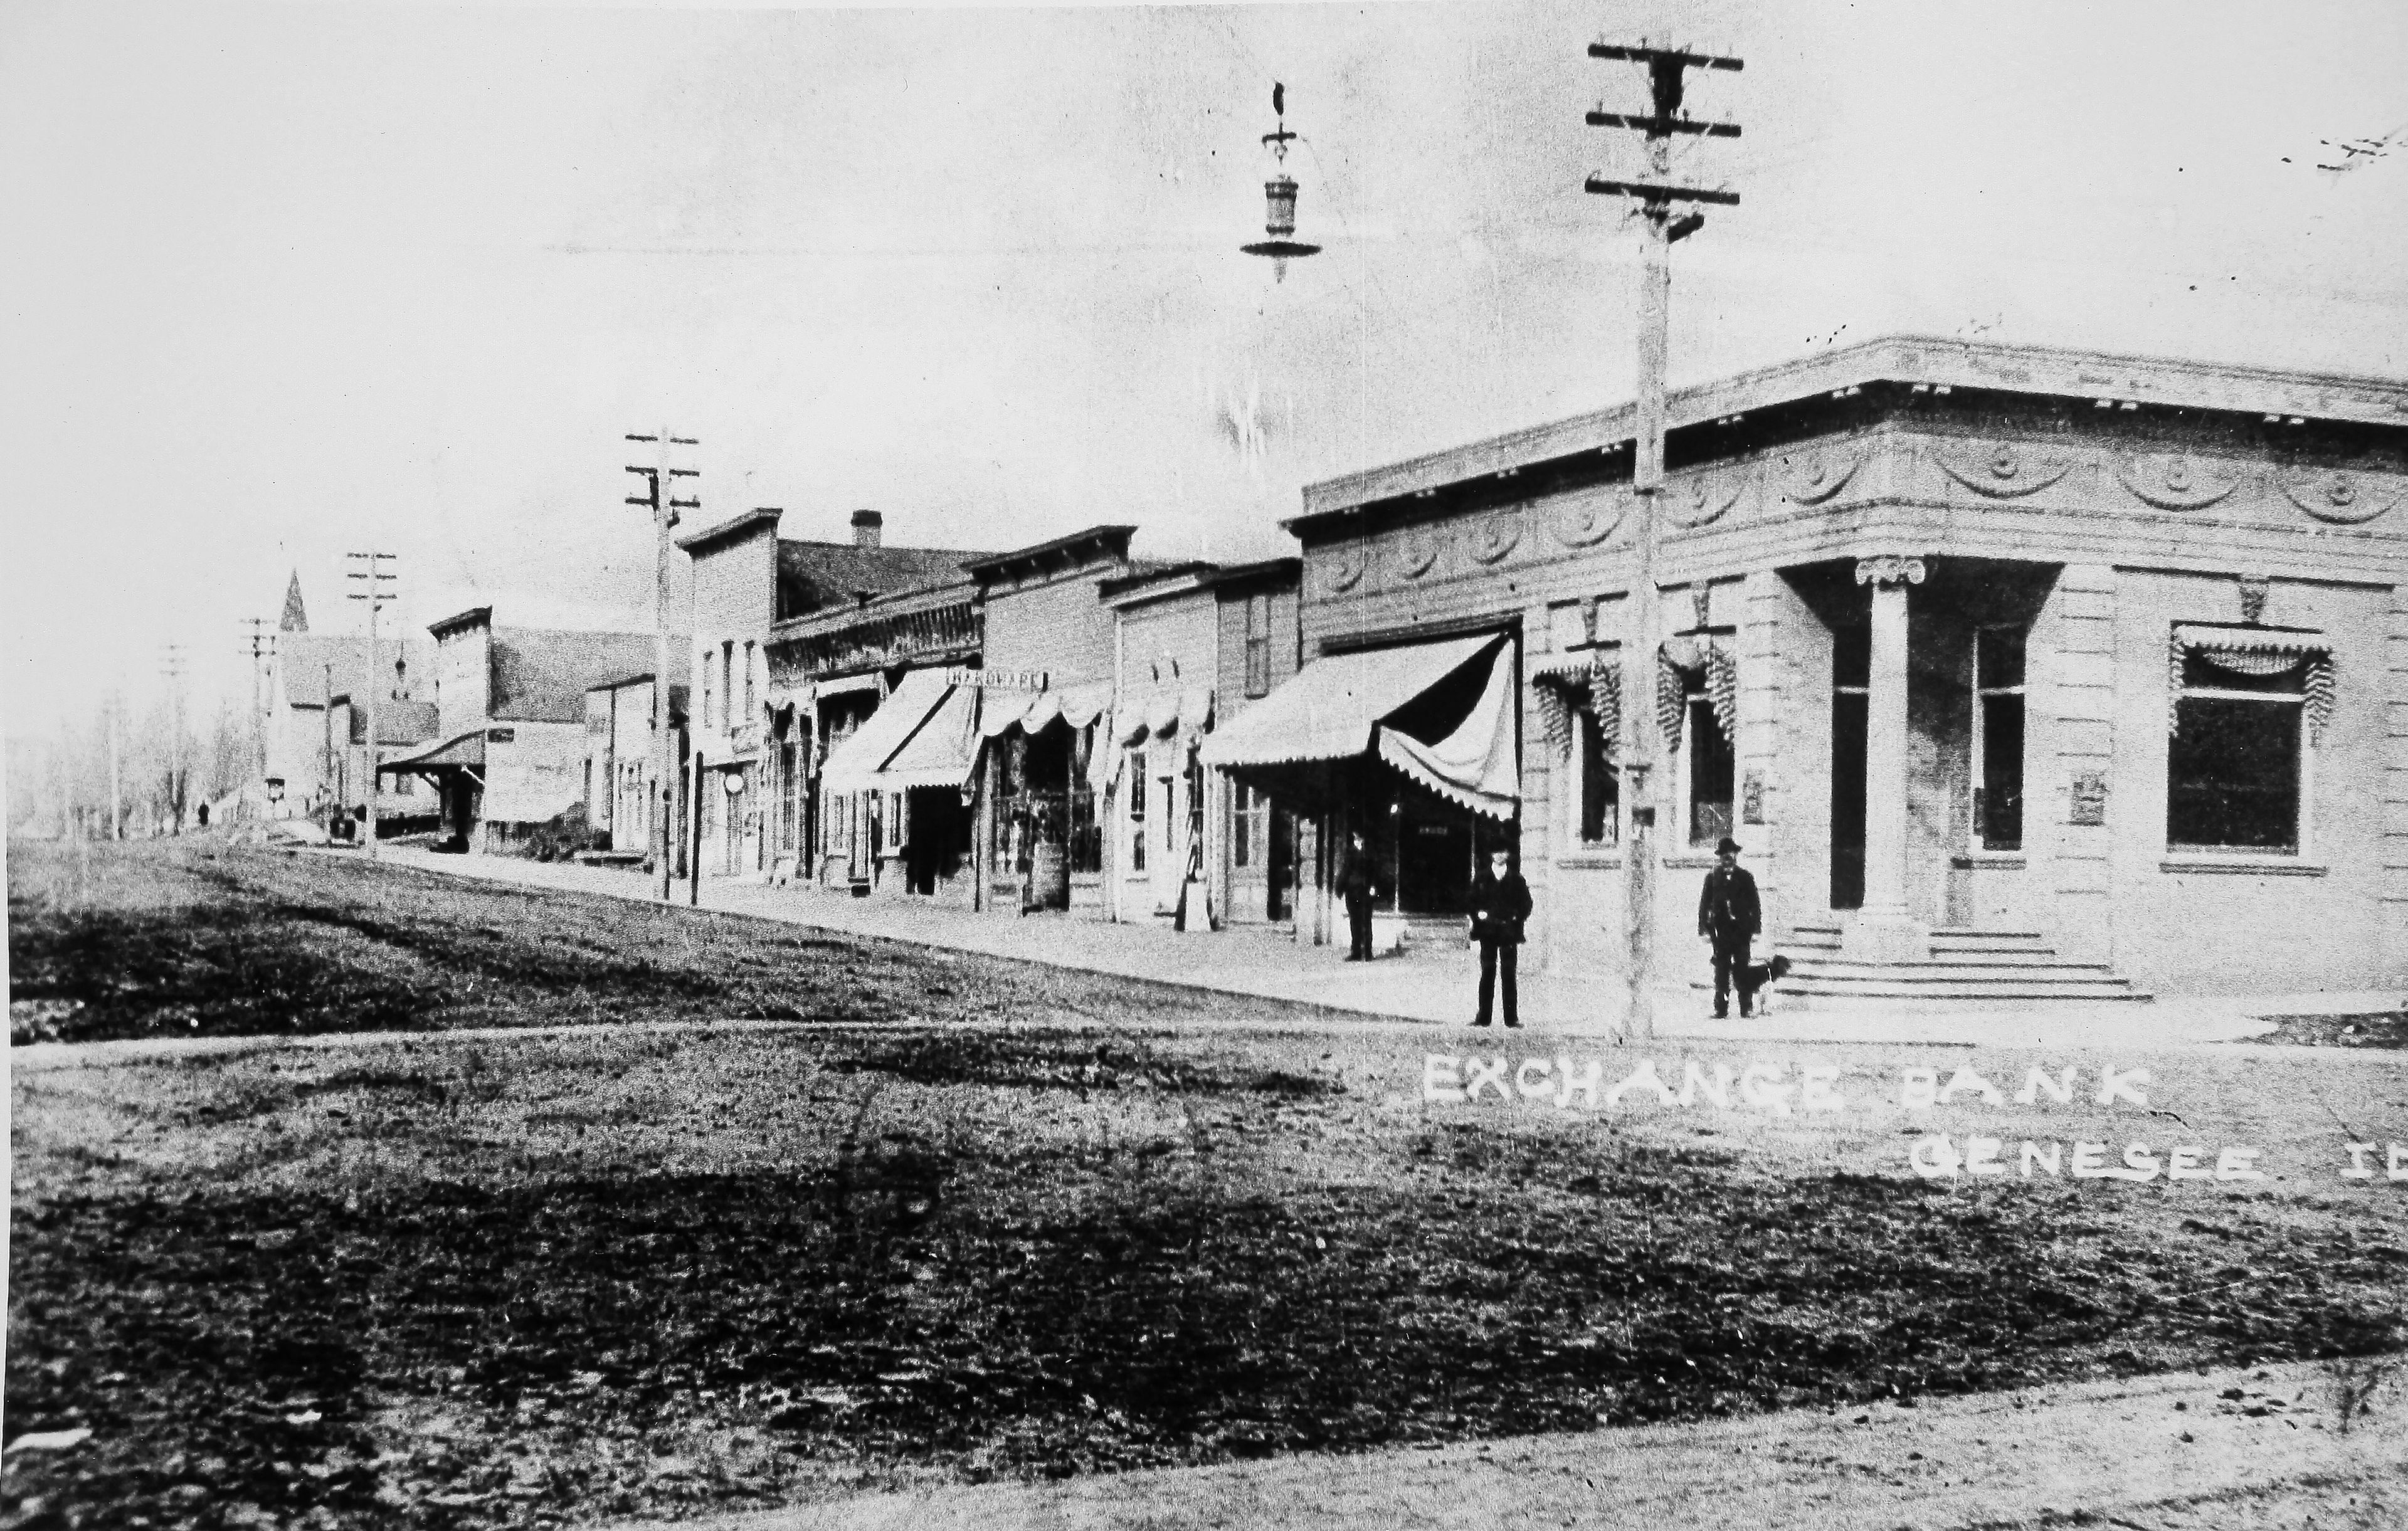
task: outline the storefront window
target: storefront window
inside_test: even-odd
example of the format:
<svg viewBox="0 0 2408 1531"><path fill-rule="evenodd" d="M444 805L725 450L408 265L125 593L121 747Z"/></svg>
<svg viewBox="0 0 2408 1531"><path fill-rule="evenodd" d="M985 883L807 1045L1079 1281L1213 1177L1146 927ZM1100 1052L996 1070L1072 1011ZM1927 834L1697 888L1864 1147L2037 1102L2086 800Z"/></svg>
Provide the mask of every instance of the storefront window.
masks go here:
<svg viewBox="0 0 2408 1531"><path fill-rule="evenodd" d="M1245 867L1252 866L1253 847L1260 836L1265 802L1248 783L1240 782L1235 785L1232 822L1232 862L1235 866Z"/></svg>
<svg viewBox="0 0 2408 1531"><path fill-rule="evenodd" d="M1983 627L1975 633L1974 668L1977 695L1973 720L1974 830L1979 849L2002 851L2020 851L2024 789L2026 635L2022 627Z"/></svg>
<svg viewBox="0 0 2408 1531"><path fill-rule="evenodd" d="M2300 846L2305 661L2271 674L2249 675L2220 666L2197 652L2186 659L2169 755L2168 843L2177 849L2251 850L2296 853Z"/></svg>

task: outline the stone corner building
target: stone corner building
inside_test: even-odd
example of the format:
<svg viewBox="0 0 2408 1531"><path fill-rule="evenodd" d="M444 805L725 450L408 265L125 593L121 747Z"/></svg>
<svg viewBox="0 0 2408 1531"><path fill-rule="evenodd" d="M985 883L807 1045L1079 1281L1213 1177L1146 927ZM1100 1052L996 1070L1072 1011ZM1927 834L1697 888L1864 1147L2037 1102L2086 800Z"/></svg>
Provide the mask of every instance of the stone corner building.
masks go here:
<svg viewBox="0 0 2408 1531"><path fill-rule="evenodd" d="M1673 394L1654 591L1636 591L1627 406L1312 486L1291 528L1303 544L1302 672L1207 750L1207 762L1316 818L1314 932L1326 937L1337 850L1349 829L1368 829L1385 904L1453 920L1480 849L1515 843L1540 905L1532 940L1556 971L1610 973L1621 963L1624 714L1659 730L1657 952L1672 975L1692 952L1698 886L1726 832L1742 841L1767 897L1766 942L1800 959L1795 988L1838 1003L1912 997L1968 1004L2390 983L2408 966L2408 383L1901 337L1828 353ZM1659 602L1655 662L1625 666L1621 651L1641 599Z"/></svg>

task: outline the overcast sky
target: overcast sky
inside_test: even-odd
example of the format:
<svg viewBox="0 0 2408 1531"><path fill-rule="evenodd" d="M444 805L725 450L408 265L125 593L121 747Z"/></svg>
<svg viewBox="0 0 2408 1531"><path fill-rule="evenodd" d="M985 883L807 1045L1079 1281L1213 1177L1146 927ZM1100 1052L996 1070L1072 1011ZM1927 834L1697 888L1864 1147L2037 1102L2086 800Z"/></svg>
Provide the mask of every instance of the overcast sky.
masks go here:
<svg viewBox="0 0 2408 1531"><path fill-rule="evenodd" d="M890 541L994 549L1109 521L1139 523L1140 552L1238 558L1282 552L1301 483L1612 403L1631 385L1635 237L1618 205L1580 191L1588 171L1639 167L1636 137L1584 126L1590 107L1643 105L1637 70L1584 57L1593 37L1676 39L1745 56L1748 68L1693 87L1694 114L1743 122L1743 140L1684 146L1679 175L1742 193L1678 255L1673 374L1689 381L1901 330L2359 373L2408 376L2408 6L2367 3L1994 5L1792 0L1766 5L1424 4L920 10L15 5L0 20L0 192L6 206L0 422L7 455L7 728L42 733L104 686L151 691L162 642L187 644L200 690L247 688L236 619L274 615L297 567L318 629L358 620L339 598L344 551L398 552L409 626L490 601L501 621L648 626L650 523L628 507L625 433L666 425L702 439L704 520L782 506L787 536L842 537L853 508L882 509ZM1260 237L1271 83L1285 82L1303 229L1326 253L1274 273L1236 247ZM2332 141L2389 135L2401 147L2336 175Z"/></svg>

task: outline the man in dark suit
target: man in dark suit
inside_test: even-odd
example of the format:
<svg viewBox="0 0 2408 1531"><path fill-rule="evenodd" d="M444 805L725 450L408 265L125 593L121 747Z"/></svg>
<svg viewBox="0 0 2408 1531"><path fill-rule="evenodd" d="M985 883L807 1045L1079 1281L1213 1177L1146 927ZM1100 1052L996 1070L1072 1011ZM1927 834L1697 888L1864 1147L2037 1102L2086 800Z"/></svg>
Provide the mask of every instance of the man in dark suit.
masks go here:
<svg viewBox="0 0 2408 1531"><path fill-rule="evenodd" d="M1737 865L1741 846L1727 837L1717 846L1717 866L1707 875L1701 894L1698 919L1699 935L1711 942L1714 978L1715 1017L1727 1018L1731 990L1738 989L1742 1016L1753 1014L1752 993L1744 984L1752 939L1762 928L1757 888L1751 873Z"/></svg>
<svg viewBox="0 0 2408 1531"><path fill-rule="evenodd" d="M1491 851L1487 865L1476 878L1471 890L1470 937L1480 944L1481 961L1476 1026L1492 1024L1492 1002L1501 967L1504 1025L1518 1028L1517 992L1518 946L1523 942L1525 925L1533 907L1530 892L1519 872L1511 869L1509 853L1504 848Z"/></svg>
<svg viewBox="0 0 2408 1531"><path fill-rule="evenodd" d="M1350 833L1349 846L1340 877L1339 889L1344 900L1350 928L1351 947L1347 961L1369 960L1372 956L1372 904L1376 894L1372 863L1360 830Z"/></svg>

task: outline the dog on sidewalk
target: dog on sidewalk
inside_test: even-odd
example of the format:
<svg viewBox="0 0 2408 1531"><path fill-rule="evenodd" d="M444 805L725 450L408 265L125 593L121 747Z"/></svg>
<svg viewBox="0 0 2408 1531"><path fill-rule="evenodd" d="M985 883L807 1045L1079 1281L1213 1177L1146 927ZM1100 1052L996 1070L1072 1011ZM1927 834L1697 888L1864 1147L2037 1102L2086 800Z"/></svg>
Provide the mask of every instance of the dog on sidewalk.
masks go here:
<svg viewBox="0 0 2408 1531"><path fill-rule="evenodd" d="M1742 1009L1760 1017L1770 1013L1772 986L1786 976L1792 965L1786 956L1776 954L1767 962L1747 964L1740 972L1738 979Z"/></svg>

